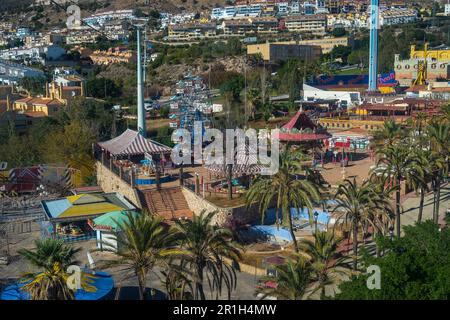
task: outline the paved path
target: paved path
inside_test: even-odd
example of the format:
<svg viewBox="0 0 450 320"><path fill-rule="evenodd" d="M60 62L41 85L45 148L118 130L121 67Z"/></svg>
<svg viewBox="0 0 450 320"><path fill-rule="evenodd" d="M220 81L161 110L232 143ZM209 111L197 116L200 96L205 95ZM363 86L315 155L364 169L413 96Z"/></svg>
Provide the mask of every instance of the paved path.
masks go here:
<svg viewBox="0 0 450 320"><path fill-rule="evenodd" d="M417 220L419 209L420 197L411 197L406 199L403 203L403 213L401 217L401 222L402 226L409 225L413 225ZM447 210L450 209L450 185L448 184L441 187L441 197L439 215L441 221L444 218ZM433 192L427 194L425 198L425 204L423 214L423 221L427 220L432 219L433 203Z"/></svg>

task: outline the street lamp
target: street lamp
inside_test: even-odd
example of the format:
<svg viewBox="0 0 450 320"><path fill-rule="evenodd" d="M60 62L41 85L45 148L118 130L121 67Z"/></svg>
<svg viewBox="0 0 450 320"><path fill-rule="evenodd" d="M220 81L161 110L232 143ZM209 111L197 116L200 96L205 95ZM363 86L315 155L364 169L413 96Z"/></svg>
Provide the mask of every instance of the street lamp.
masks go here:
<svg viewBox="0 0 450 320"><path fill-rule="evenodd" d="M389 227L389 233L390 239L392 242L394 235L394 229L391 225L391 227Z"/></svg>
<svg viewBox="0 0 450 320"><path fill-rule="evenodd" d="M317 211L315 211L314 214L315 232L317 235L318 221L318 215L319 215Z"/></svg>

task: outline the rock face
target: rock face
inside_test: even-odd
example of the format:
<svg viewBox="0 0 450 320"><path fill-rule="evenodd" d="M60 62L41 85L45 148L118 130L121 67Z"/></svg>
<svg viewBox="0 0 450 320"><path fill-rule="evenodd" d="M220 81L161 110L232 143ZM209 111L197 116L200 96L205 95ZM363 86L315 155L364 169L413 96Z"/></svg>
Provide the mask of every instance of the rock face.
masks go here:
<svg viewBox="0 0 450 320"><path fill-rule="evenodd" d="M224 71L231 72L243 73L244 69L244 57L231 57L221 58L219 62L215 61L207 63L203 62L202 59L197 59L191 64L178 64L174 65L166 64L160 66L155 70L156 74L152 78L151 82L167 87L172 87L178 80L182 79L185 75L190 73L194 75L205 75L211 67L219 63L223 65ZM252 68L247 64L247 72Z"/></svg>

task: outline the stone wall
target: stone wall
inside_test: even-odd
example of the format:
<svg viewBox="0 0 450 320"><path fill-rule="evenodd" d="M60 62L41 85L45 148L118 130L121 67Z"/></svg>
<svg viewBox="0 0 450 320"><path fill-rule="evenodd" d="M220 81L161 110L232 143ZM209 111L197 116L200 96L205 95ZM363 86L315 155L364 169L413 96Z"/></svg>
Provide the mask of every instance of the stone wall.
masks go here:
<svg viewBox="0 0 450 320"><path fill-rule="evenodd" d="M123 180L117 175L111 171L99 162L96 162L97 181L99 186L107 193L110 192L117 192L121 194L134 204L138 208L143 209L136 189L131 187L128 183Z"/></svg>
<svg viewBox="0 0 450 320"><path fill-rule="evenodd" d="M233 207L226 208L218 206L196 194L188 188L182 187L182 191L185 198L188 204L190 210L196 215L200 214L204 210L207 212L217 212L213 223L220 225L223 225L227 223L231 217L240 221L243 223L259 223L260 219L260 214L259 214L257 205L254 205L247 209L245 206Z"/></svg>

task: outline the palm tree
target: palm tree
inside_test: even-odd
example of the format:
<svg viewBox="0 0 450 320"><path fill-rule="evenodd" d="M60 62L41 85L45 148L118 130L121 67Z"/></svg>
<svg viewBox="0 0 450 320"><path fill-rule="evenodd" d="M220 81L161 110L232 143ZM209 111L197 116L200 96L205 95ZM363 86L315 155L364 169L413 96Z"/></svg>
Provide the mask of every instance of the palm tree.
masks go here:
<svg viewBox="0 0 450 320"><path fill-rule="evenodd" d="M191 275L186 265L186 261L179 258L177 262L173 262L169 264L169 270L160 271L164 277L162 283L166 289L167 295L169 300L191 300L193 297L193 287L192 282L190 278Z"/></svg>
<svg viewBox="0 0 450 320"><path fill-rule="evenodd" d="M192 220L182 221L176 221L176 227L180 235L181 245L185 253L182 258L185 262L186 266L193 276L194 290L194 300L205 300L204 285L205 276L212 294L216 290L216 299L222 292L223 284L226 288L229 299L232 291L236 288L236 274L235 270L239 260L241 259L241 254L239 246L232 241L232 231L227 228L223 228L213 224L216 212L207 213L203 210L200 215L194 216ZM231 264L226 261L231 259Z"/></svg>
<svg viewBox="0 0 450 320"><path fill-rule="evenodd" d="M419 211L417 221L418 223L422 222L425 197L425 195L429 190L428 184L432 175L431 169L431 165L433 162L433 156L431 152L423 148L419 145L413 147L413 151L416 161L416 165L412 168L413 172L412 172L410 181L415 191L420 193L420 198ZM419 170L415 171L415 168L419 168Z"/></svg>
<svg viewBox="0 0 450 320"><path fill-rule="evenodd" d="M29 293L31 300L74 300L74 290L68 287L69 276L59 262L55 262L53 267L44 269L43 271L37 274L33 273L26 273L21 280L24 284L23 288Z"/></svg>
<svg viewBox="0 0 450 320"><path fill-rule="evenodd" d="M75 255L80 252L81 248L74 248L71 246L67 245L61 240L49 238L47 239L35 240L35 248L31 250L25 249L18 250L18 253L22 256L33 266L41 269L52 270L57 262L61 268L66 269L68 266L78 264Z"/></svg>
<svg viewBox="0 0 450 320"><path fill-rule="evenodd" d="M19 250L19 254L23 256L33 267L41 270L39 273L31 272L24 274L22 280L24 284L23 288L29 293L32 300L70 300L74 299L74 290L69 288L68 281L69 275L66 270L70 265L74 265L78 263L74 257L81 249L72 247L64 244L63 240L50 239L36 240L34 250L23 249ZM85 277L82 282L82 287L87 290L90 289Z"/></svg>
<svg viewBox="0 0 450 320"><path fill-rule="evenodd" d="M256 290L256 295L261 295L261 299L264 299L269 296L284 300L302 300L309 292L310 285L314 280L313 269L308 260L300 256L295 259L291 259L287 260L286 264L273 266L276 275L263 277L261 280L261 285ZM270 282L275 285L267 285Z"/></svg>
<svg viewBox="0 0 450 320"><path fill-rule="evenodd" d="M341 253L337 251L339 245L342 241L342 238L337 238L333 232L320 231L313 234L314 240L303 239L300 243L300 247L303 253L307 255L312 267L316 283L316 288L314 291L321 290L321 296L325 296L325 287L328 285L334 284L339 274L344 273L347 266Z"/></svg>
<svg viewBox="0 0 450 320"><path fill-rule="evenodd" d="M444 120L438 121L440 120L435 120L430 123L427 128L427 132L430 139L430 144L432 152L434 152L437 157L441 158L441 160L445 161L447 165L443 168L438 170L436 173L434 184L435 190L435 198L434 205L433 216L435 223L438 223L439 217L440 198L441 184L441 180L445 172L447 172L449 165L450 139L450 122Z"/></svg>
<svg viewBox="0 0 450 320"><path fill-rule="evenodd" d="M378 161L377 166L373 171L374 174L383 176L389 179L396 188L396 195L395 199L396 207L396 233L399 238L401 234L401 181L404 180L409 183L412 179L412 175L417 174L424 175L423 171L421 167L417 165L417 160L411 150L407 143L396 143L395 145L389 146L378 151L380 158Z"/></svg>
<svg viewBox="0 0 450 320"><path fill-rule="evenodd" d="M260 100L260 94L259 90L255 88L252 88L248 91L247 98L249 102L249 111L251 119L254 120L255 118L255 113ZM248 114L246 112L247 116L248 118Z"/></svg>
<svg viewBox="0 0 450 320"><path fill-rule="evenodd" d="M273 176L259 176L252 185L246 195L247 206L259 201L259 208L263 220L266 212L272 204L276 201L276 214L277 226L279 226L279 213L281 212L284 226L289 228L293 241L295 250L298 254L299 251L293 228L292 217L290 213L290 208L293 207L300 209L307 207L310 213L313 211L313 201L318 202L320 198L317 186L311 181L307 179L299 179L298 176L302 171L302 161L306 158L299 152L290 152L284 151L280 157L279 171Z"/></svg>
<svg viewBox="0 0 450 320"><path fill-rule="evenodd" d="M166 269L169 259L175 256L182 254L182 251L176 247L177 241L177 234L172 228L168 228L163 222L163 218L151 216L144 214L137 216L128 213L128 219L121 224L120 228L122 231L117 238L118 247L117 254L117 260L111 261L106 261L104 267L110 267L120 265L125 266L125 270L132 272L138 278L140 300L144 300L145 296L147 277L149 272L153 271L154 267L159 265Z"/></svg>
<svg viewBox="0 0 450 320"><path fill-rule="evenodd" d="M382 220L378 213L383 212L390 206L389 201L384 196L377 193L372 185L369 181L364 182L360 187L355 180L350 180L346 179L339 187L335 197L338 204L334 210L334 212L339 212L336 221L340 221L343 217L345 223L350 223L350 229L352 230L353 246L353 269L357 271L358 247L358 230L365 225L370 225L376 230L382 228Z"/></svg>
<svg viewBox="0 0 450 320"><path fill-rule="evenodd" d="M394 121L396 120L388 119L384 123L383 129L375 132L374 137L374 142L376 147L379 148L383 146L391 146L403 136L403 132L401 126Z"/></svg>

